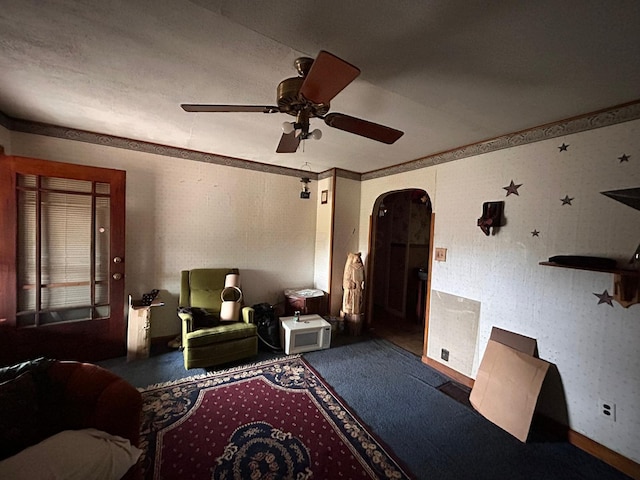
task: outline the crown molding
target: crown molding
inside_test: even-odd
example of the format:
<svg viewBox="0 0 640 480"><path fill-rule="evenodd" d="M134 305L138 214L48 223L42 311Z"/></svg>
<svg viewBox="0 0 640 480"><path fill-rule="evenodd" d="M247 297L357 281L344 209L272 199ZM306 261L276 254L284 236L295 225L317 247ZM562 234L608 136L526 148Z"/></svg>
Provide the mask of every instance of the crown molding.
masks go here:
<svg viewBox="0 0 640 480"><path fill-rule="evenodd" d="M361 181L362 174L355 172L343 169L337 168L334 168L318 173L318 180L327 178L335 176L338 177L357 181Z"/></svg>
<svg viewBox="0 0 640 480"><path fill-rule="evenodd" d="M43 123L8 117L0 112L8 121L8 129L18 132L64 139L122 149L214 164L218 165L268 173L297 177L304 176L317 181L317 173L284 167L275 166L252 161L187 149L163 145L154 143L70 128Z"/></svg>
<svg viewBox="0 0 640 480"><path fill-rule="evenodd" d="M6 115L1 111L0 112L0 125L4 127L9 130L14 130L13 125L13 119L12 119Z"/></svg>
<svg viewBox="0 0 640 480"><path fill-rule="evenodd" d="M516 132L421 158L394 166L361 174L362 181L393 175L496 151L528 144L625 122L640 119L640 100L635 101L564 120Z"/></svg>
<svg viewBox="0 0 640 480"><path fill-rule="evenodd" d="M640 119L640 100L631 102L572 118L497 137L424 157L390 167L359 174L354 172L337 168L318 173L260 163L253 161L175 147L48 124L13 118L0 111L0 125L12 131L60 138L111 147L178 158L267 173L298 177L302 175L315 180L326 178L334 174L339 177L360 181L364 181L411 171L504 149L510 148L630 121Z"/></svg>

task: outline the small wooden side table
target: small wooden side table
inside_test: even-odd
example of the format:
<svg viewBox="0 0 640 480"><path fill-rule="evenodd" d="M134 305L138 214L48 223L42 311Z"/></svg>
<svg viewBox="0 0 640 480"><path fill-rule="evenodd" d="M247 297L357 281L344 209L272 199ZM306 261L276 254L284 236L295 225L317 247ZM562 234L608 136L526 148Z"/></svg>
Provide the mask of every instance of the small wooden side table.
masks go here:
<svg viewBox="0 0 640 480"><path fill-rule="evenodd" d="M127 346L127 361L139 359L148 358L150 353L151 336L150 333L151 308L158 306L163 306L165 303L157 300L148 305L142 305L141 301L132 300L132 296L129 295L128 325Z"/></svg>
<svg viewBox="0 0 640 480"><path fill-rule="evenodd" d="M322 316L328 315L328 295L325 291L321 296L306 297L292 292L285 291L285 315L290 316L294 315L295 311L299 311L303 314L316 314Z"/></svg>

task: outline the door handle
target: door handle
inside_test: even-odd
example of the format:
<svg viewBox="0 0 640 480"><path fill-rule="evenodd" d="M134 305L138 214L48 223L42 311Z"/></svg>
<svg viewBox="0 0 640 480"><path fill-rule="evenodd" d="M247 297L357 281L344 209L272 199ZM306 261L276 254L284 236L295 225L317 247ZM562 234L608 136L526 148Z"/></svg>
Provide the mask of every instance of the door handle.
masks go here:
<svg viewBox="0 0 640 480"><path fill-rule="evenodd" d="M117 256L113 258L113 262L117 264L122 262L123 261L121 257Z"/></svg>
<svg viewBox="0 0 640 480"><path fill-rule="evenodd" d="M120 273L114 273L112 276L113 279L116 280L120 280L122 278L122 274Z"/></svg>

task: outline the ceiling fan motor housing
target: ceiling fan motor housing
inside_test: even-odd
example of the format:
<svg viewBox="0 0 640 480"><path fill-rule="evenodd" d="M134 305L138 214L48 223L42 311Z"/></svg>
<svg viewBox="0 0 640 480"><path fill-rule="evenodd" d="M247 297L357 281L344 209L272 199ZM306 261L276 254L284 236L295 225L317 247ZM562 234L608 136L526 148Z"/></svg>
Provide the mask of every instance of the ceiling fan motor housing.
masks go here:
<svg viewBox="0 0 640 480"><path fill-rule="evenodd" d="M281 112L296 116L300 110L307 110L309 118L323 116L330 110L330 103L325 103L317 104L310 102L303 97L299 92L301 86L304 81L304 77L292 77L284 80L277 86L277 104Z"/></svg>

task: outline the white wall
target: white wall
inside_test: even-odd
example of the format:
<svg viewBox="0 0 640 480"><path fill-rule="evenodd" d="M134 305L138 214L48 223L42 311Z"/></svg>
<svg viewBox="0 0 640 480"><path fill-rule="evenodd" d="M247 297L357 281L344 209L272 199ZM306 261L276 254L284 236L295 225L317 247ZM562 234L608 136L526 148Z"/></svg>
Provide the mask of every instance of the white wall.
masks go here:
<svg viewBox="0 0 640 480"><path fill-rule="evenodd" d="M152 336L167 336L179 333L180 325L176 315L181 270L202 267L236 267L240 269L245 304L250 305L261 302L276 303L284 299L283 289L292 286L314 284L314 249L316 218L316 202L300 199L300 182L298 177L272 174L102 146L63 139L12 132L10 154L124 170L127 176L126 210L126 291L136 297L155 288L160 289L167 305L153 310ZM317 198L316 181L310 184L312 198Z"/></svg>
<svg viewBox="0 0 640 480"><path fill-rule="evenodd" d="M330 270L331 247L332 225L332 215L334 210L333 193L334 188L333 183L333 176L327 178L321 179L317 182L317 195L314 197L317 210L316 222L315 251L314 287L329 293L331 292L329 276ZM327 204L321 204L321 192L327 189ZM292 285L292 287L302 286L303 287L308 287L312 285Z"/></svg>
<svg viewBox="0 0 640 480"><path fill-rule="evenodd" d="M348 253L358 253L358 240L361 182L337 176L336 181L336 202L334 226L332 279L331 313L334 316L338 316L342 307L343 291L342 286L345 266Z"/></svg>
<svg viewBox="0 0 640 480"><path fill-rule="evenodd" d="M342 281L346 259L349 252L356 252L358 243L360 192L361 182L333 175L318 181L318 196L323 190L327 190L328 201L325 205L318 199L318 209L316 225L316 242L315 287L330 293L329 314L338 317L342 303Z"/></svg>
<svg viewBox="0 0 640 480"><path fill-rule="evenodd" d="M538 262L559 254L596 255L628 261L640 241L640 212L604 196L599 192L640 186L640 121L633 121L477 156L401 174L363 182L360 221L360 249L367 249L368 219L376 197L387 191L408 188L424 188L432 199L435 216L434 247L448 248L446 263L433 262L431 289L481 302L474 376L493 325L537 338L540 357L557 365L564 386L571 428L635 461L640 461L640 412L637 407L640 396L640 304L624 309L614 301L614 307L599 303L594 293L613 292L613 274L539 266ZM475 224L481 215L483 202L504 200L507 223L496 236L486 237ZM617 419L615 423L601 416L597 407L600 398L617 404ZM507 196L503 188L512 181L521 185L519 195ZM561 205L566 194L574 198L572 205ZM570 145L567 151L561 153L558 148L563 142ZM624 153L631 156L628 163L617 159ZM539 237L532 236L533 229L540 231ZM431 315L430 324L439 320Z"/></svg>

